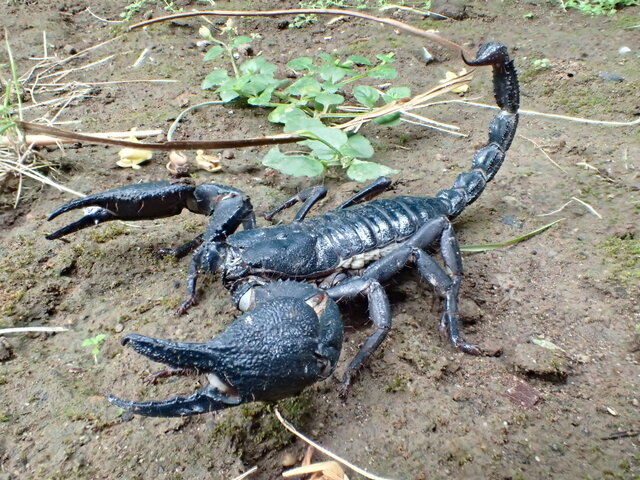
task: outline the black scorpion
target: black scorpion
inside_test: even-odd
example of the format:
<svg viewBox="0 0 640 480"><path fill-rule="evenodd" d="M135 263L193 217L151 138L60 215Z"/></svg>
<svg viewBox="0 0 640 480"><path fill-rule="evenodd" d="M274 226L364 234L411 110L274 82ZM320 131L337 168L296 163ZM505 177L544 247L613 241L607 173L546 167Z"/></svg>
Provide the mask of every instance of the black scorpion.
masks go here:
<svg viewBox="0 0 640 480"><path fill-rule="evenodd" d="M194 185L191 181L163 182L130 185L71 202L51 213L50 220L71 209L96 206L79 220L47 236L51 240L95 224L113 220L154 219L178 214L184 209L211 217L205 233L169 253L180 257L195 248L187 279L189 296L179 309L184 314L196 301L196 285L199 274L219 272L237 307L244 312L223 334L204 344L182 344L130 334L122 341L144 355L171 367L161 374L180 374L194 370L208 375L209 385L189 397L179 397L163 402L133 402L110 397L113 404L142 415L159 416L187 415L216 410L254 400L272 400L295 394L308 385L332 374L339 356L343 331L335 301L366 295L374 330L347 368L340 392L346 396L354 376L383 341L391 327L391 310L383 284L409 264L445 299L439 327L456 349L476 356L484 353L479 346L466 342L459 333L458 299L463 269L460 250L451 222L464 208L476 200L501 166L514 137L518 123L519 87L515 66L504 45L493 41L480 47L474 60L463 59L469 66L492 66L495 99L501 110L491 123L487 143L474 156L471 170L458 176L452 188L439 191L435 197L402 196L368 201L391 184L383 177L329 213L306 219L309 209L327 193L323 187L308 188L265 216L269 218L298 202L304 202L291 224L256 229L255 213L248 197L239 189L215 184ZM440 248L444 269L428 252Z"/></svg>

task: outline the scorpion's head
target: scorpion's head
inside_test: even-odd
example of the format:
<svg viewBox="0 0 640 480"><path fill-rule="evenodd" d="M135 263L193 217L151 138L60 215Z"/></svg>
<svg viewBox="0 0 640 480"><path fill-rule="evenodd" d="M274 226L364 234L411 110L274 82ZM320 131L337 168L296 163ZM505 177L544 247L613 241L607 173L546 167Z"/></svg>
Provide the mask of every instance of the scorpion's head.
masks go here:
<svg viewBox="0 0 640 480"><path fill-rule="evenodd" d="M305 276L316 271L318 255L316 249L316 238L294 225L286 225L263 229L250 230L237 233L229 238L229 244L236 258L227 260L225 267L228 272L227 278L233 279L240 278L240 275L229 275L235 268L244 275L248 273L255 274L261 274L293 278Z"/></svg>
<svg viewBox="0 0 640 480"><path fill-rule="evenodd" d="M157 402L135 402L109 396L109 400L116 406L140 415L165 417L190 415L219 410L251 401L266 401L284 398L298 393L307 386L332 374L339 356L343 330L337 307L327 294L320 292L304 298L274 298L239 317L219 336L206 343L181 343L135 335L127 335L122 342L141 354L170 367L166 374L181 374L195 372L206 375L209 384L188 397L179 397Z"/></svg>

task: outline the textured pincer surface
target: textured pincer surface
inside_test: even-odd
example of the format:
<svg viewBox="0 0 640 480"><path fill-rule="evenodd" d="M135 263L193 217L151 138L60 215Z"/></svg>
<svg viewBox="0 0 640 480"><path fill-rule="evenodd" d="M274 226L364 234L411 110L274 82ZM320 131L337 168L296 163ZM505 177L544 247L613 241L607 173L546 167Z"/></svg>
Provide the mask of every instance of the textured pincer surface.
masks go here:
<svg viewBox="0 0 640 480"><path fill-rule="evenodd" d="M176 369L190 370L207 375L211 383L188 397L179 397L159 402L134 402L110 396L109 400L116 406L140 415L165 417L189 415L218 410L253 401L279 400L298 393L308 386L329 376L334 370L340 354L343 334L343 327L337 306L326 294L321 293L308 298L277 298L261 305L239 317L221 334L207 343L181 343L135 335L126 336L122 342L142 355Z"/></svg>

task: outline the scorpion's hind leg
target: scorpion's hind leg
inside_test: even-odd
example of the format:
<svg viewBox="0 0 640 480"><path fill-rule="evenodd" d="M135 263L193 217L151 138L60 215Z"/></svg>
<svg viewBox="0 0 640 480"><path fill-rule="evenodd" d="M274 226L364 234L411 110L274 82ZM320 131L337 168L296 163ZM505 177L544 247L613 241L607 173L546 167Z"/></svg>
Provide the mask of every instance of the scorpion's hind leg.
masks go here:
<svg viewBox="0 0 640 480"><path fill-rule="evenodd" d="M425 224L403 245L385 257L369 265L360 277L354 277L334 287L328 289L327 293L334 299L350 298L365 292L368 296L370 316L376 330L367 340L346 370L344 381L340 390L341 395L346 395L353 380L358 371L383 341L391 327L391 313L387 297L381 284L387 281L408 265L415 265L422 277L444 297L444 310L440 321L441 329L455 348L469 354L478 355L482 354L481 347L464 341L459 332L459 317L457 303L462 272L462 261L459 247L449 220L443 216L431 220ZM448 274L425 250L439 244L446 268L452 273Z"/></svg>
<svg viewBox="0 0 640 480"><path fill-rule="evenodd" d="M254 401L272 401L297 394L306 387L329 376L334 370L339 357L342 343L343 329L337 306L323 291L310 296L275 298L238 317L222 334L207 343L181 343L135 335L126 336L122 343L129 346L138 353L168 366L170 375L190 373L194 371L207 377L209 384L191 395L157 402L139 402L126 400L110 395L108 400L119 408L141 415L165 417L190 415L219 410Z"/></svg>

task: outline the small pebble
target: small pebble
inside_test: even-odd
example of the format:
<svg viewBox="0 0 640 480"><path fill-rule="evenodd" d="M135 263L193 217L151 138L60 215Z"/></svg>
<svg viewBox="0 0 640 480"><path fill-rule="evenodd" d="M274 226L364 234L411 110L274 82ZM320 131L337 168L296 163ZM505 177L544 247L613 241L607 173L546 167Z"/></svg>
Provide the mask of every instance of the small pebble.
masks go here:
<svg viewBox="0 0 640 480"><path fill-rule="evenodd" d="M235 155L234 150L230 149L225 149L222 153L222 157L226 159L231 159L235 158Z"/></svg>
<svg viewBox="0 0 640 480"><path fill-rule="evenodd" d="M598 77L606 81L608 81L620 83L624 81L624 79L622 76L612 73L606 72L602 72L598 74Z"/></svg>
<svg viewBox="0 0 640 480"><path fill-rule="evenodd" d="M114 329L115 333L121 333L124 329L124 325L121 323L119 323L115 325Z"/></svg>
<svg viewBox="0 0 640 480"><path fill-rule="evenodd" d="M504 216L506 217L502 217L501 222L505 224L514 228L521 229L524 227L524 222L517 218L513 216Z"/></svg>
<svg viewBox="0 0 640 480"><path fill-rule="evenodd" d="M618 53L622 55L625 55L631 52L631 49L627 46L623 46L622 48L621 46L618 52Z"/></svg>
<svg viewBox="0 0 640 480"><path fill-rule="evenodd" d="M422 59L425 63L427 65L435 61L436 60L434 56L424 47L422 47L420 51L420 55Z"/></svg>
<svg viewBox="0 0 640 480"><path fill-rule="evenodd" d="M296 456L290 452L287 452L283 454L281 461L282 466L287 468L291 467L296 464L297 460Z"/></svg>
<svg viewBox="0 0 640 480"><path fill-rule="evenodd" d="M2 337L0 337L0 362L6 361L11 359L14 355L12 346L9 341Z"/></svg>

